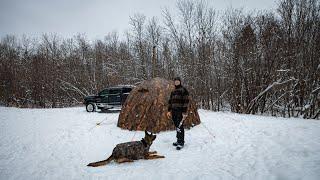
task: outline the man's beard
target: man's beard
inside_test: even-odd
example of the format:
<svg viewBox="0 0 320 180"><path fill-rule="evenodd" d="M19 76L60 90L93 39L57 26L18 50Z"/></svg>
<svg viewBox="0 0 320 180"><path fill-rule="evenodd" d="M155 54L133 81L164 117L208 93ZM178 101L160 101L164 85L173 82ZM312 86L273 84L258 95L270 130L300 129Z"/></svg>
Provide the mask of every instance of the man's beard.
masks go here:
<svg viewBox="0 0 320 180"><path fill-rule="evenodd" d="M181 86L181 84L177 85L175 85L176 88Z"/></svg>

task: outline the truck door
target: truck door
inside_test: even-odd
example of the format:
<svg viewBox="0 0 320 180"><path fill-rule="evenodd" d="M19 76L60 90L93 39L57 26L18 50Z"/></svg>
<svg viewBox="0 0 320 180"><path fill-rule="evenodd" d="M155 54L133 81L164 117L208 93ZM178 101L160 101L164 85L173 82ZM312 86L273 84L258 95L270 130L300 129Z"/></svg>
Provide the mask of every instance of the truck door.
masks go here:
<svg viewBox="0 0 320 180"><path fill-rule="evenodd" d="M121 90L120 88L118 89L109 89L108 98L108 105L121 105Z"/></svg>
<svg viewBox="0 0 320 180"><path fill-rule="evenodd" d="M99 99L101 99L97 102L102 103L107 103L108 101L108 99L109 89L106 89L102 90L99 94Z"/></svg>

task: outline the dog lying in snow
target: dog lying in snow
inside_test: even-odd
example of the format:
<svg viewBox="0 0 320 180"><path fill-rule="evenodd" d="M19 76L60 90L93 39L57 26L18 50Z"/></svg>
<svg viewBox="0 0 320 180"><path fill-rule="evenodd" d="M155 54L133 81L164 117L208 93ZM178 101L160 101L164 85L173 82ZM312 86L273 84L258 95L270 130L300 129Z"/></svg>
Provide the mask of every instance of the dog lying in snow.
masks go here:
<svg viewBox="0 0 320 180"><path fill-rule="evenodd" d="M113 151L110 157L105 160L100 161L96 162L90 163L86 166L96 167L105 165L114 160L119 163L129 162L133 162L134 160L143 159L152 159L165 158L164 156L156 155L157 151L149 152L150 147L155 139L156 139L156 135L152 134L153 133L149 134L146 130L145 133L145 137L140 141L136 141L118 144L113 150Z"/></svg>

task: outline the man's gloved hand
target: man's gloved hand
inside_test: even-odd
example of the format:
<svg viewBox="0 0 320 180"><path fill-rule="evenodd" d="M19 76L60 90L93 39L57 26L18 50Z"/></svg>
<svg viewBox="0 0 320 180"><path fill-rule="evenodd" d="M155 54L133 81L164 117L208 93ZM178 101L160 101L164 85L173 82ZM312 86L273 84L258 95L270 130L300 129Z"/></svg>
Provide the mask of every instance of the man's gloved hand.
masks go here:
<svg viewBox="0 0 320 180"><path fill-rule="evenodd" d="M178 128L177 126L176 131L180 133L181 131L179 127Z"/></svg>

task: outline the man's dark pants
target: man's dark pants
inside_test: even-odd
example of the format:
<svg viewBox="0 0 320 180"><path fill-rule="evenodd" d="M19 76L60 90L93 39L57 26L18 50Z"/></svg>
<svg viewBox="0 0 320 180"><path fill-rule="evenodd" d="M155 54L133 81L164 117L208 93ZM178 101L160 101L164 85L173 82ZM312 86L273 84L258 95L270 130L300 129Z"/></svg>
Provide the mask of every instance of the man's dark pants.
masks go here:
<svg viewBox="0 0 320 180"><path fill-rule="evenodd" d="M178 110L172 110L172 119L176 128L180 127L179 126L181 121L182 121L183 115L182 117L182 112ZM182 124L179 129L179 130L177 129L177 133L176 138L177 136L177 141L178 143L183 145L184 143L184 129L183 124Z"/></svg>

